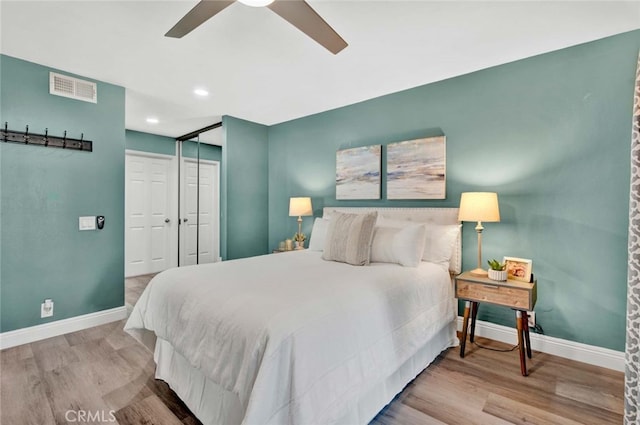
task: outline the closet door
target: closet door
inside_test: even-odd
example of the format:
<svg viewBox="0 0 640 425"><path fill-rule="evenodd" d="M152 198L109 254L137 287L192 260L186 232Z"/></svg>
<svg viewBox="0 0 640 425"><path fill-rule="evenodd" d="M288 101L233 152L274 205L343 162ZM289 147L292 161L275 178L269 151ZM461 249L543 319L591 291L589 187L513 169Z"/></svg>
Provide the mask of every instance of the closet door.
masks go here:
<svg viewBox="0 0 640 425"><path fill-rule="evenodd" d="M219 261L220 257L219 214L219 180L220 166L219 161L209 159L212 148L196 139L180 142L180 233L179 262L180 266L209 263Z"/></svg>
<svg viewBox="0 0 640 425"><path fill-rule="evenodd" d="M176 229L175 225L176 216L171 187L172 179L172 162L171 158L127 152L125 162L125 277L134 276L158 272L176 265L173 246L175 242L172 236Z"/></svg>

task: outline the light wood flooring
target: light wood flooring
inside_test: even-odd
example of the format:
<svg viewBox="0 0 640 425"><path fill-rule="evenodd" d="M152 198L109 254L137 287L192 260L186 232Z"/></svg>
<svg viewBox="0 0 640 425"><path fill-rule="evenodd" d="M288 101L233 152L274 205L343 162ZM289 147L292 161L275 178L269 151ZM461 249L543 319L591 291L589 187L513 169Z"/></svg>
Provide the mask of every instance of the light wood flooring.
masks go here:
<svg viewBox="0 0 640 425"><path fill-rule="evenodd" d="M121 321L0 351L0 424L35 425L84 423L176 425L200 423L164 382L155 380L152 354L121 330L125 321ZM456 348L442 354L372 421L372 425L487 424L621 424L623 409L623 374L537 352L529 362L530 376L520 376L518 353L490 351L468 343L466 357L461 359ZM151 276L126 279L126 303L132 306ZM504 344L478 338L478 343L500 349L510 348ZM93 416L78 420L78 411L90 412Z"/></svg>

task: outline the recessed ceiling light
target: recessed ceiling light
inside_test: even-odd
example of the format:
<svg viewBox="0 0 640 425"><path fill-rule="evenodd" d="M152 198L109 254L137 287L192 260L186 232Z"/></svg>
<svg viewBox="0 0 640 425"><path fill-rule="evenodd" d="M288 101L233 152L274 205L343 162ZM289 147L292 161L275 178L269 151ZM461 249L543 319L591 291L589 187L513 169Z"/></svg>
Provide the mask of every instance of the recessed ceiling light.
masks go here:
<svg viewBox="0 0 640 425"><path fill-rule="evenodd" d="M159 119L155 117L148 117L147 119L146 117L146 122L151 124L155 124L159 123Z"/></svg>
<svg viewBox="0 0 640 425"><path fill-rule="evenodd" d="M242 3L249 6L256 7L261 7L266 6L272 3L275 0L238 0Z"/></svg>
<svg viewBox="0 0 640 425"><path fill-rule="evenodd" d="M207 90L203 89L195 89L194 92L196 95L204 97L209 95L209 93Z"/></svg>

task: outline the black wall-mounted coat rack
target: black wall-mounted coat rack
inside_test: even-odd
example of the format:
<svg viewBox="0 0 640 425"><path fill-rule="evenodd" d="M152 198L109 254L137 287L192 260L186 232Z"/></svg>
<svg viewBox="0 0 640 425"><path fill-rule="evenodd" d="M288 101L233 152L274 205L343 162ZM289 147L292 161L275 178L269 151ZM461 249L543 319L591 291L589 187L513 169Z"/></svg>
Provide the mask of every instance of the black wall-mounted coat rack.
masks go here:
<svg viewBox="0 0 640 425"><path fill-rule="evenodd" d="M52 136L48 134L48 129L45 129L45 134L34 134L29 132L29 127L27 124L25 131L18 131L8 130L8 123L5 122L4 128L0 129L0 141L8 143L16 143L20 144L59 148L92 152L92 146L93 142L88 140L84 140L84 134L81 134L81 139L67 138L65 130L63 137Z"/></svg>

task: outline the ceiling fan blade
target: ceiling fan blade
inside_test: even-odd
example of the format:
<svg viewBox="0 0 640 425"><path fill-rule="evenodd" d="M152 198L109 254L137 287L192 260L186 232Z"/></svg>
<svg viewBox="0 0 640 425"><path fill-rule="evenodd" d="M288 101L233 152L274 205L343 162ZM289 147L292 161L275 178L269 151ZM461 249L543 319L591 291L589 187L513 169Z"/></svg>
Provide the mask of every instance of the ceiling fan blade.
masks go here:
<svg viewBox="0 0 640 425"><path fill-rule="evenodd" d="M225 0L202 0L192 9L173 27L165 34L166 37L181 38L190 32L234 2L234 0L229 1Z"/></svg>
<svg viewBox="0 0 640 425"><path fill-rule="evenodd" d="M334 54L338 53L348 45L326 22L310 5L303 0L276 0L267 7L306 34Z"/></svg>

